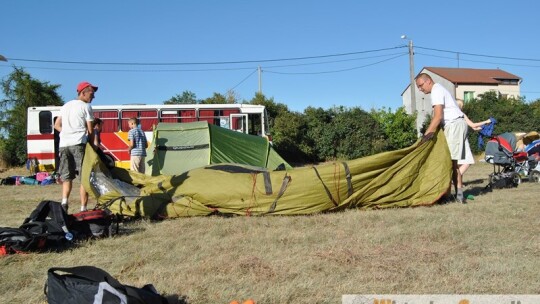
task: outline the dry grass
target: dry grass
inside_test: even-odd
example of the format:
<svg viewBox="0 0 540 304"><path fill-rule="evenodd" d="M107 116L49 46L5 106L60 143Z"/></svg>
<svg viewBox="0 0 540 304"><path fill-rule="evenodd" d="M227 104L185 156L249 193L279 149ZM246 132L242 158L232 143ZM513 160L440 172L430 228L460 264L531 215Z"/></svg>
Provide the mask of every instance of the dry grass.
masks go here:
<svg viewBox="0 0 540 304"><path fill-rule="evenodd" d="M2 273L0 297L5 303L44 303L43 291L47 268L55 266L93 265L105 269L123 283L138 286L151 283L162 293L174 297L185 297L186 303L228 303L232 300L252 298L259 303L340 303L342 294L390 294L445 293L535 294L540 292L540 205L537 197L540 192L540 184L524 183L515 189L499 189L486 193L482 193L492 166L480 163L471 167L465 177L466 193L476 196L467 205L453 204L417 208L370 211L349 210L341 213L286 217L208 217L175 219L156 223L141 221L122 226L121 234L113 238L86 242L76 248L59 253L46 253L8 256L0 258ZM41 199L59 200L60 185L44 186L0 186L0 226L18 226ZM5 171L0 176L10 175L15 171Z"/></svg>

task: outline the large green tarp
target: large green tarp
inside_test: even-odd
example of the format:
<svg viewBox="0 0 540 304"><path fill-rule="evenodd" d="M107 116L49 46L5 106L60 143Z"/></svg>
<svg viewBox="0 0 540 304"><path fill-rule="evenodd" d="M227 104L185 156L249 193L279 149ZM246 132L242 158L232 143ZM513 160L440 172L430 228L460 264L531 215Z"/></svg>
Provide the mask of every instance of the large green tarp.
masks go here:
<svg viewBox="0 0 540 304"><path fill-rule="evenodd" d="M87 145L82 177L84 187L102 204L115 200L110 207L114 212L128 216L140 216L154 218L169 218L207 215L215 213L245 215L300 215L334 211L346 208L374 209L428 205L435 203L448 190L451 179L451 161L444 134L440 131L433 139L422 144L418 142L407 148L343 162L335 162L280 171L269 171L264 168L233 164L217 164L191 170L178 175L149 176L120 168L106 169L91 147Z"/></svg>
<svg viewBox="0 0 540 304"><path fill-rule="evenodd" d="M245 134L200 121L189 123L159 123L155 129L152 142L147 151L147 174L153 176L164 175L177 175L192 169L202 167L210 164L225 163L233 163L250 165L267 168L272 170L281 165L291 169L291 166L273 149L269 141L263 137Z"/></svg>

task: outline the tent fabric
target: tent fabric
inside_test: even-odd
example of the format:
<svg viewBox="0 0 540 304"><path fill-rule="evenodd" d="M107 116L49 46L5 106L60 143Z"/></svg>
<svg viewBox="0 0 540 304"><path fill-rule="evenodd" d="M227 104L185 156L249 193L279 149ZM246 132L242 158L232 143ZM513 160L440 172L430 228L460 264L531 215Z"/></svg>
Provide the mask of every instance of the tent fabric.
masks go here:
<svg viewBox="0 0 540 304"><path fill-rule="evenodd" d="M189 123L159 123L154 131L152 144L147 148L147 174L154 176L162 174L169 175L174 175L211 164L224 163L233 163L244 164L274 169L281 164L291 168L289 164L277 154L266 139L259 136L250 135L234 131L201 121Z"/></svg>
<svg viewBox="0 0 540 304"><path fill-rule="evenodd" d="M433 204L444 195L450 186L452 165L444 134L440 131L433 139L422 144L418 142L408 148L378 154L345 162L335 162L280 171L270 171L265 168L235 164L216 164L190 170L178 175L151 176L119 168L108 170L101 162L90 146L87 146L82 173L83 187L102 204L117 198L110 208L113 212L129 216L139 216L153 218L172 218L215 214L256 215L301 215L335 211L347 208L374 209L421 206Z"/></svg>

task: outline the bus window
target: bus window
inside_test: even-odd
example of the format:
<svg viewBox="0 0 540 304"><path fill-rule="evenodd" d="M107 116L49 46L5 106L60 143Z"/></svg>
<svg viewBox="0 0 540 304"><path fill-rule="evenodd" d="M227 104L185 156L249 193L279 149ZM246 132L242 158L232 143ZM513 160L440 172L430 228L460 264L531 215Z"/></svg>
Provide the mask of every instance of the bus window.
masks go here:
<svg viewBox="0 0 540 304"><path fill-rule="evenodd" d="M158 123L157 114L157 110L143 110L139 111L135 110L126 110L121 112L121 130L125 132L129 132L129 127L128 122L129 118L135 117L139 118L139 125L143 131L151 131L153 126Z"/></svg>
<svg viewBox="0 0 540 304"><path fill-rule="evenodd" d="M144 111L140 111L139 114L140 125L142 130L145 131L152 131L154 125L157 125L158 121L157 110L146 110Z"/></svg>
<svg viewBox="0 0 540 304"><path fill-rule="evenodd" d="M102 120L102 131L100 132L106 133L117 132L119 126L118 111L114 110L105 110L101 111L93 111L94 117L99 118Z"/></svg>
<svg viewBox="0 0 540 304"><path fill-rule="evenodd" d="M238 123L238 119L232 119L231 123L230 121L229 123L230 115L232 114L236 114L240 113L240 109L225 109L221 111L220 111L222 115L221 114L220 121L220 126L223 127L233 130L236 130L241 129L241 124L239 127ZM227 121L227 122L224 126L223 121Z"/></svg>
<svg viewBox="0 0 540 304"><path fill-rule="evenodd" d="M138 111L130 111L126 110L121 112L121 131L128 132L130 129L128 123L129 118L134 117L138 117Z"/></svg>
<svg viewBox="0 0 540 304"><path fill-rule="evenodd" d="M196 113L195 109L187 109L179 110L173 109L175 110L162 110L160 115L161 119L160 120L161 122L174 123L179 123L179 122L183 123L192 122L196 121Z"/></svg>
<svg viewBox="0 0 540 304"><path fill-rule="evenodd" d="M220 116L219 110L207 109L203 110L199 110L199 121L206 121L210 124L217 125L221 124L220 123L219 115Z"/></svg>
<svg viewBox="0 0 540 304"><path fill-rule="evenodd" d="M161 118L160 119L161 122L170 123L175 123L179 122L178 111L179 110L161 110L160 115Z"/></svg>
<svg viewBox="0 0 540 304"><path fill-rule="evenodd" d="M184 123L191 122L195 122L196 120L196 112L193 108L191 111L191 109L189 110L181 110L181 122Z"/></svg>
<svg viewBox="0 0 540 304"><path fill-rule="evenodd" d="M40 134L49 134L53 133L52 111L42 111L40 112L39 113L39 130Z"/></svg>

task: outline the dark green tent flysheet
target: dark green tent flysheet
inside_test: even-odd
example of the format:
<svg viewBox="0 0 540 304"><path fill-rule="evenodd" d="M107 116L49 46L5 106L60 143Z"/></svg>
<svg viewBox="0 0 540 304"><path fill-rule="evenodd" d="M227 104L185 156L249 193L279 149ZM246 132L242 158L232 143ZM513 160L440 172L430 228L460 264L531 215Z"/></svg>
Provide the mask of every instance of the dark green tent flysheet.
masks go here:
<svg viewBox="0 0 540 304"><path fill-rule="evenodd" d="M290 169L291 167L272 147L269 141L263 137L237 132L201 121L189 123L159 123L154 130L152 144L148 147L146 161L147 165L146 174L154 176L163 175L177 175L192 169L203 167L210 164L227 163L243 164L267 168L274 171L280 165Z"/></svg>
<svg viewBox="0 0 540 304"><path fill-rule="evenodd" d="M452 164L444 134L440 131L432 139L424 143L418 142L407 148L382 153L349 161L326 163L319 165L273 171L263 166L247 165L228 162L206 165L175 175L150 176L120 168L107 169L91 147L87 145L82 174L82 182L86 190L101 204L114 201L109 207L113 212L127 216L139 216L151 218L170 218L216 214L255 215L301 215L335 211L347 208L375 209L432 205L445 194L450 185Z"/></svg>

